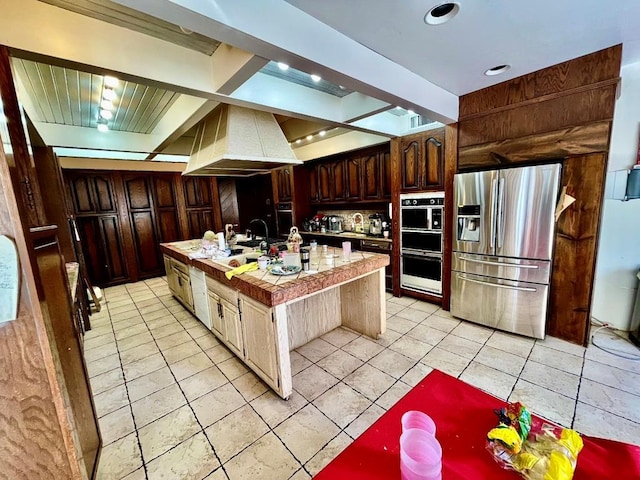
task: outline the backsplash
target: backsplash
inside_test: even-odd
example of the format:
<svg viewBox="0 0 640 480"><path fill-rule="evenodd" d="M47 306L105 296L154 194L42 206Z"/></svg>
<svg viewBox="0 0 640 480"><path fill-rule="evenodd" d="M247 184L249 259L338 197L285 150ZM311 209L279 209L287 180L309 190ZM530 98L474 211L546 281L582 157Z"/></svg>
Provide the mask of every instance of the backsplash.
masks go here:
<svg viewBox="0 0 640 480"><path fill-rule="evenodd" d="M373 210L343 210L319 209L317 212L326 215L337 215L343 217L344 220L343 227L345 231L352 231L354 228L353 222L353 218L354 214L359 213L363 215L364 223L364 231L367 232L369 231L369 216L376 213L384 213L388 217L389 213L388 211L379 209Z"/></svg>

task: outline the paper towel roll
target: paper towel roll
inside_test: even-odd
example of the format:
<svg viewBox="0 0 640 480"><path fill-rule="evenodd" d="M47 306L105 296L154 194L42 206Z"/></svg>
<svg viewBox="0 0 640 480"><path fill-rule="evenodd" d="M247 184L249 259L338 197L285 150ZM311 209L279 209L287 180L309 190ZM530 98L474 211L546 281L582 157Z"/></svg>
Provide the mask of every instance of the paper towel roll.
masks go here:
<svg viewBox="0 0 640 480"><path fill-rule="evenodd" d="M225 237L223 232L219 232L217 235L218 239L218 247L220 250L224 250L225 248Z"/></svg>

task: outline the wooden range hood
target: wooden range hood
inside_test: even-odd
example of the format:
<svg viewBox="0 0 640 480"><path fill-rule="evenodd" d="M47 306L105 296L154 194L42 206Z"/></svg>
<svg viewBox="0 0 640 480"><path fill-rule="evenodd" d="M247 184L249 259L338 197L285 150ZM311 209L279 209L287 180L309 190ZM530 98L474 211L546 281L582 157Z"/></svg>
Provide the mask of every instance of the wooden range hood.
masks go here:
<svg viewBox="0 0 640 480"><path fill-rule="evenodd" d="M301 164L294 154L273 114L232 105L222 104L199 124L188 163L183 175L234 176L243 177L266 173L275 168L289 164Z"/></svg>

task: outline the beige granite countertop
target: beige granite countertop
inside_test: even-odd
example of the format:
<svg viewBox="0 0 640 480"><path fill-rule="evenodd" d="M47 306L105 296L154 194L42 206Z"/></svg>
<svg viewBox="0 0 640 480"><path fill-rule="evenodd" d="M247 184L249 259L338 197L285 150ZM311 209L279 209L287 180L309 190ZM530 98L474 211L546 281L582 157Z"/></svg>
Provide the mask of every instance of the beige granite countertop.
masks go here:
<svg viewBox="0 0 640 480"><path fill-rule="evenodd" d="M345 231L340 233L329 233L301 231L300 233L305 239L315 237L313 236L324 237L332 237L343 238L347 239L352 238L367 240L387 242L392 243L392 239L388 238L378 237L368 235L364 233L360 233L350 232Z"/></svg>

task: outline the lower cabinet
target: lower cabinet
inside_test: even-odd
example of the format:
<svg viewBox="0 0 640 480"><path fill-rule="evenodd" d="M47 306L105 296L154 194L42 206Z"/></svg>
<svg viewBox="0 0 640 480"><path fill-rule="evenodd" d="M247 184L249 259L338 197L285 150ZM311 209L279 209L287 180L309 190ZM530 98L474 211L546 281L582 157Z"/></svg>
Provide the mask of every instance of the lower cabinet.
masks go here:
<svg viewBox="0 0 640 480"><path fill-rule="evenodd" d="M211 329L214 334L222 340L226 339L225 338L225 330L220 301L220 297L208 289L207 292L208 299L211 324Z"/></svg>
<svg viewBox="0 0 640 480"><path fill-rule="evenodd" d="M245 362L268 383L276 388L279 388L278 367L278 357L277 346L272 309L241 294L239 300L244 338L245 356Z"/></svg>
<svg viewBox="0 0 640 480"><path fill-rule="evenodd" d="M185 264L165 255L164 260L167 277L168 286L173 295L187 308L192 312L194 312L194 306L192 288L188 268Z"/></svg>
<svg viewBox="0 0 640 480"><path fill-rule="evenodd" d="M241 317L238 305L234 305L221 298L220 300L225 332L225 338L228 348L236 354L239 358L244 358L243 339L243 332L241 322Z"/></svg>

